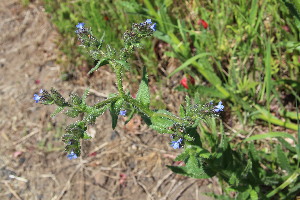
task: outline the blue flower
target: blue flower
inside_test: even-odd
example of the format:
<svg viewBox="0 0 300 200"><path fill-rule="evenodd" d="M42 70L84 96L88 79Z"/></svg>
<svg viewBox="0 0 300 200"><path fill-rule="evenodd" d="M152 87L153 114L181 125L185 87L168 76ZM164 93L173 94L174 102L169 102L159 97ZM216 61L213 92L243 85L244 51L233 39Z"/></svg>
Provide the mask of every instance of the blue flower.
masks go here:
<svg viewBox="0 0 300 200"><path fill-rule="evenodd" d="M85 23L78 23L76 26L76 28L80 29L80 30L84 29L84 27Z"/></svg>
<svg viewBox="0 0 300 200"><path fill-rule="evenodd" d="M71 160L74 159L78 158L78 157L72 150L71 153L67 155L67 158Z"/></svg>
<svg viewBox="0 0 300 200"><path fill-rule="evenodd" d="M34 99L36 103L38 103L42 97L43 96L40 96L36 94L35 93L33 99ZM43 93L43 92L42 88L39 93Z"/></svg>
<svg viewBox="0 0 300 200"><path fill-rule="evenodd" d="M217 106L215 106L214 112L218 112L223 111L224 107L224 105L222 105L222 101L220 101Z"/></svg>
<svg viewBox="0 0 300 200"><path fill-rule="evenodd" d="M156 31L156 23L155 23L151 25L150 28L151 29L154 31Z"/></svg>
<svg viewBox="0 0 300 200"><path fill-rule="evenodd" d="M152 23L151 19L147 19L145 22L145 23L149 24L153 24Z"/></svg>
<svg viewBox="0 0 300 200"><path fill-rule="evenodd" d="M80 34L81 33L85 30L84 27L85 23L78 23L76 26L77 30L75 32L76 34Z"/></svg>
<svg viewBox="0 0 300 200"><path fill-rule="evenodd" d="M121 110L119 114L119 115L124 116L125 116L127 111L125 110Z"/></svg>
<svg viewBox="0 0 300 200"><path fill-rule="evenodd" d="M181 141L182 143L182 138L181 138L177 141L172 141L171 143L171 147L173 147L175 149L179 149L180 147Z"/></svg>

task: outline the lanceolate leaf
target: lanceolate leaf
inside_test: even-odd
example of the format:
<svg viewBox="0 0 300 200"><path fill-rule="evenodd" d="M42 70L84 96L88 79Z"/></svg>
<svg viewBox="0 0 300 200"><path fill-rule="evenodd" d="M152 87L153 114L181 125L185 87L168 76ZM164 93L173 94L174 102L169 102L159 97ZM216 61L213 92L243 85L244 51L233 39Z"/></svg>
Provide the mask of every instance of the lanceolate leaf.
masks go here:
<svg viewBox="0 0 300 200"><path fill-rule="evenodd" d="M115 62L121 65L125 68L126 71L129 71L130 67L130 64L128 62L121 60L116 60Z"/></svg>
<svg viewBox="0 0 300 200"><path fill-rule="evenodd" d="M150 95L148 85L148 77L146 67L144 67L143 70L143 76L141 82L139 86L139 88L136 98L139 102L143 104L144 106L149 107L150 103Z"/></svg>
<svg viewBox="0 0 300 200"><path fill-rule="evenodd" d="M115 126L116 128L118 118L119 112L122 106L124 101L123 99L120 99L116 101L117 102L112 103L110 108L110 112L112 119L112 128L115 129Z"/></svg>
<svg viewBox="0 0 300 200"><path fill-rule="evenodd" d="M55 111L51 114L51 117L54 117L65 108L63 107L57 107Z"/></svg>
<svg viewBox="0 0 300 200"><path fill-rule="evenodd" d="M95 71L99 68L104 65L109 64L109 62L107 58L102 58L104 59L99 60L94 68L93 68L87 73L89 74L93 73Z"/></svg>
<svg viewBox="0 0 300 200"><path fill-rule="evenodd" d="M296 142L295 138L290 134L289 133L281 132L268 132L268 133L256 135L250 137L244 140L244 142L249 141L264 139L268 138L279 137L284 137L282 138L286 137L291 139Z"/></svg>

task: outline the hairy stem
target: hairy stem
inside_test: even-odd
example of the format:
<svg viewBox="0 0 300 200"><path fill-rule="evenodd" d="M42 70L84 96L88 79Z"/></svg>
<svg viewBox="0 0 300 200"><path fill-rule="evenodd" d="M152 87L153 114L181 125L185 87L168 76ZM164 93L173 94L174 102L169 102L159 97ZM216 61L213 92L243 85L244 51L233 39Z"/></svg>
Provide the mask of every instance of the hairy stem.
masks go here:
<svg viewBox="0 0 300 200"><path fill-rule="evenodd" d="M94 105L93 107L98 109L110 103L112 103L116 101L120 98L120 96L116 96L116 97L109 98L105 100Z"/></svg>
<svg viewBox="0 0 300 200"><path fill-rule="evenodd" d="M117 82L118 91L119 91L121 97L124 98L125 98L125 93L123 87L122 79L122 75L123 67L119 65L117 65L116 67L115 65L115 70Z"/></svg>

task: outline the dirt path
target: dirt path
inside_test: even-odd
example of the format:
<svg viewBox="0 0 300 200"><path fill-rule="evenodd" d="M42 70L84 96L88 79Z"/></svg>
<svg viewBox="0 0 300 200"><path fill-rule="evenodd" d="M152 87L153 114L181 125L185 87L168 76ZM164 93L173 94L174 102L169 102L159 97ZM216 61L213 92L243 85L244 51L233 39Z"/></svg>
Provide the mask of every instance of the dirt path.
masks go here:
<svg viewBox="0 0 300 200"><path fill-rule="evenodd" d="M52 119L49 116L54 107L48 107L34 103L32 96L42 88L49 89L55 86L66 98L71 91L83 92L83 86L64 82L60 79L60 66L56 64L57 54L57 44L59 36L40 5L31 4L24 9L17 0L0 0L0 108L1 112L0 119L0 199L34 200L85 199L93 200L110 199L167 199L173 200L204 199L200 192L204 190L202 185L210 185L216 187L208 180L196 180L174 175L164 165L172 164L172 160L178 153L170 148L168 136L160 135L152 132L145 127L138 117L126 127L119 125L117 131L113 131L109 123L110 119L107 113L100 119L94 127L89 128L89 132L94 138L83 143L83 153L81 158L71 161L66 158L60 138L64 131L62 127L69 123L63 116ZM92 83L89 87L100 89L101 94L92 90L89 99L94 102L102 99L107 94L114 91L113 76L105 67L97 76L90 78Z"/></svg>

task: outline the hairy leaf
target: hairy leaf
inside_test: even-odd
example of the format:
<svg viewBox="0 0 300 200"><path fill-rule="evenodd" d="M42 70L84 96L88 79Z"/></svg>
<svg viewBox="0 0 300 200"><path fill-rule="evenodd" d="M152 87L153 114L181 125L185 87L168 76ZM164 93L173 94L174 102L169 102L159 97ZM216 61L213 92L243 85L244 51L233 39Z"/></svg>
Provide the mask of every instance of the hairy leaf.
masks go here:
<svg viewBox="0 0 300 200"><path fill-rule="evenodd" d="M107 58L102 58L104 59L99 60L94 68L93 68L87 73L90 74L94 72L95 71L99 69L97 68L101 68L100 67L105 65L108 64L109 64L109 62Z"/></svg>
<svg viewBox="0 0 300 200"><path fill-rule="evenodd" d="M142 104L147 107L149 107L150 103L150 94L148 86L148 77L146 67L144 67L143 70L143 76L141 82L139 86L138 93L137 92L136 100L138 100Z"/></svg>

